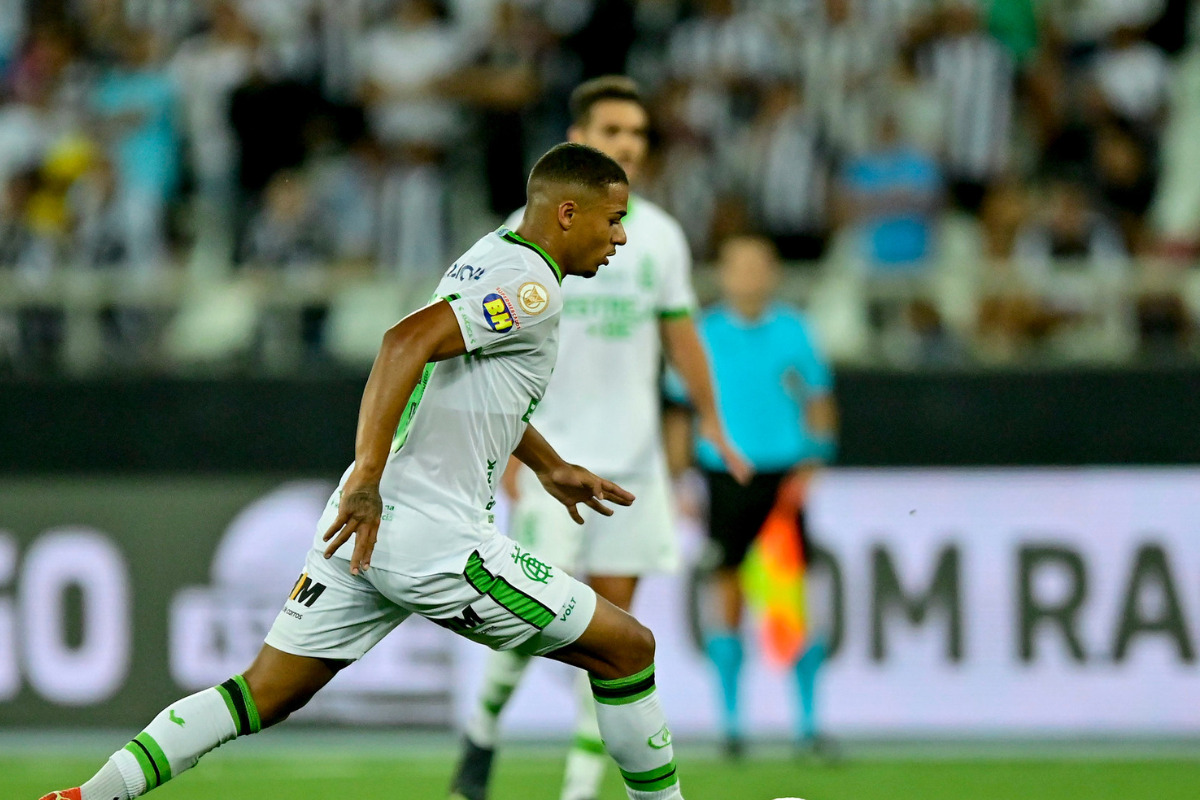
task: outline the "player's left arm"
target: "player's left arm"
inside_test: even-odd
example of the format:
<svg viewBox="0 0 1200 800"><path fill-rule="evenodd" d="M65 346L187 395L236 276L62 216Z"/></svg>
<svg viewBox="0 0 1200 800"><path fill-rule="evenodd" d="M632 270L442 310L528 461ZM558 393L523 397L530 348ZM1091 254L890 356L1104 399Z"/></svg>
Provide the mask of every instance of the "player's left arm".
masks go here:
<svg viewBox="0 0 1200 800"><path fill-rule="evenodd" d="M811 448L791 471L781 490L781 498L799 510L804 506L812 479L821 468L832 462L836 454L839 425L839 417L833 389L833 376L828 364L820 352L808 325L801 322L793 339L798 348L793 365L804 384L806 396L802 409L803 418L797 421L806 431Z"/></svg>
<svg viewBox="0 0 1200 800"><path fill-rule="evenodd" d="M513 454L518 459L533 470L548 493L564 505L576 523L582 525L584 521L577 507L581 503L606 516L611 516L613 511L601 501L608 501L624 506L630 506L635 498L631 493L611 481L599 477L582 467L565 462L540 433L530 424Z"/></svg>
<svg viewBox="0 0 1200 800"><path fill-rule="evenodd" d="M667 359L683 381L689 399L697 415L698 432L718 449L729 473L740 483L747 484L753 474L753 468L730 442L717 409L708 359L691 315L676 315L660 320L660 333Z"/></svg>
<svg viewBox="0 0 1200 800"><path fill-rule="evenodd" d="M456 315L446 301L438 301L409 315L386 332L363 393L357 427L354 468L343 485L338 516L322 539L329 543L324 554L327 559L354 534L356 539L349 571L354 575L368 568L382 514L379 484L402 413L418 383L427 363L463 355L467 349Z"/></svg>

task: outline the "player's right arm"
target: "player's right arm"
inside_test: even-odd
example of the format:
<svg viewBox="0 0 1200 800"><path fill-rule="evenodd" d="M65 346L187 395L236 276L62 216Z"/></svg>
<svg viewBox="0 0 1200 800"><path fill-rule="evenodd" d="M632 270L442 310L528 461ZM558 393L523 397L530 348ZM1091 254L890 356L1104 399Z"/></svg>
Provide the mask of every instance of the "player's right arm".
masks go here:
<svg viewBox="0 0 1200 800"><path fill-rule="evenodd" d="M577 507L580 502L607 517L614 512L600 501L607 500L623 506L630 506L635 498L631 493L611 481L599 477L582 467L565 462L540 433L530 424L513 454L518 459L533 470L548 493L564 505L575 522L581 525L585 523Z"/></svg>
<svg viewBox="0 0 1200 800"><path fill-rule="evenodd" d="M353 534L356 538L350 568L352 575L368 568L382 513L379 485L401 415L419 381L427 363L463 355L467 349L457 318L449 303L440 300L409 315L387 331L365 387L357 425L354 468L343 485L338 516L322 538L329 543L324 554L329 559Z"/></svg>

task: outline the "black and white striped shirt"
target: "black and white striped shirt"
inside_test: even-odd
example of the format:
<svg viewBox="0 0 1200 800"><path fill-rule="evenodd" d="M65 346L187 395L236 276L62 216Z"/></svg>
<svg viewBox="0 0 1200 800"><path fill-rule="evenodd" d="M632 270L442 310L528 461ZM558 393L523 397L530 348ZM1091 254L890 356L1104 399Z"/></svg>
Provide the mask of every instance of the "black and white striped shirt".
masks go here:
<svg viewBox="0 0 1200 800"><path fill-rule="evenodd" d="M983 181L1001 172L1007 165L1013 105L1015 69L1012 57L997 40L983 33L945 38L934 44L930 53L933 78L943 96L947 110L945 138L947 167L952 178Z"/></svg>

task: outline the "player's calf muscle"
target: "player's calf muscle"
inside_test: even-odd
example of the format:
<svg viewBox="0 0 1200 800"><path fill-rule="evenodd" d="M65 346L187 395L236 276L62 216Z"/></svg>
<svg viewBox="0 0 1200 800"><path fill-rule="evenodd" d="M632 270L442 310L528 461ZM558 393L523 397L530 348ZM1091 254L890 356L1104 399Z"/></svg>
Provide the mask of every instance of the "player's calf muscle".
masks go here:
<svg viewBox="0 0 1200 800"><path fill-rule="evenodd" d="M257 708L263 728L276 724L304 706L346 663L291 655L265 645L244 675Z"/></svg>

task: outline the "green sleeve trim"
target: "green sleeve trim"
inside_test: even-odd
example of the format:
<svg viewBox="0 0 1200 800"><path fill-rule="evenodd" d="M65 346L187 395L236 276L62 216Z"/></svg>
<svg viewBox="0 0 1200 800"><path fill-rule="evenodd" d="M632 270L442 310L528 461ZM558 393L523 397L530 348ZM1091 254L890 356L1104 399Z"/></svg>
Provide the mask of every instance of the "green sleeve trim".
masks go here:
<svg viewBox="0 0 1200 800"><path fill-rule="evenodd" d="M523 621L541 630L548 626L555 617L555 613L534 598L520 590L503 578L492 575L485 566L479 552L473 552L463 573L469 584L479 593L489 596L508 611Z"/></svg>
<svg viewBox="0 0 1200 800"><path fill-rule="evenodd" d="M241 690L249 719L249 723L250 733L258 733L261 729L261 722L257 708L247 683L242 675L234 675L233 679Z"/></svg>
<svg viewBox="0 0 1200 800"><path fill-rule="evenodd" d="M152 763L143 745L135 740L128 743L124 748L133 755L142 771L146 781L147 790L155 788L159 785L159 776Z"/></svg>
<svg viewBox="0 0 1200 800"><path fill-rule="evenodd" d="M674 759L666 765L660 768L643 772L630 772L623 769L620 770L625 783L631 789L643 792L649 792L660 791L678 783L677 769Z"/></svg>
<svg viewBox="0 0 1200 800"><path fill-rule="evenodd" d="M681 308L679 309L663 309L658 312L658 316L660 320L669 320L690 318L693 314L692 308Z"/></svg>
<svg viewBox="0 0 1200 800"><path fill-rule="evenodd" d="M564 276L560 268L554 260L538 245L525 239L514 231L506 230L501 236L505 240L531 249L538 253L551 269L554 273L558 283L561 285Z"/></svg>

